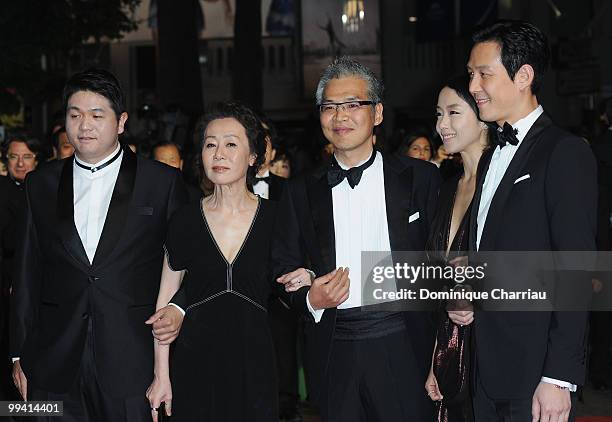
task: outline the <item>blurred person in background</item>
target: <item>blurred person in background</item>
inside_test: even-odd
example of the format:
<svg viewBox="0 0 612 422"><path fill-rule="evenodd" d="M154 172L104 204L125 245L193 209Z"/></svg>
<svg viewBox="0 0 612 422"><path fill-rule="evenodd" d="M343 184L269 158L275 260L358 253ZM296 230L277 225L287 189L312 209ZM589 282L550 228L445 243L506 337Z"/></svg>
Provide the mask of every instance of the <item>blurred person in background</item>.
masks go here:
<svg viewBox="0 0 612 422"><path fill-rule="evenodd" d="M54 156L59 160L72 156L74 153L74 148L71 143L70 143L64 126L60 126L52 135L51 139L54 151Z"/></svg>
<svg viewBox="0 0 612 422"><path fill-rule="evenodd" d="M17 222L25 208L24 180L28 173L36 169L42 146L38 140L25 134L15 134L8 137L1 150L2 162L7 166L8 176L0 176L0 327L0 354L8 357L8 330L9 300L12 283L13 264L17 240ZM14 395L15 390L10 382L11 362L7 360L0 365L0 400L14 400L19 397Z"/></svg>

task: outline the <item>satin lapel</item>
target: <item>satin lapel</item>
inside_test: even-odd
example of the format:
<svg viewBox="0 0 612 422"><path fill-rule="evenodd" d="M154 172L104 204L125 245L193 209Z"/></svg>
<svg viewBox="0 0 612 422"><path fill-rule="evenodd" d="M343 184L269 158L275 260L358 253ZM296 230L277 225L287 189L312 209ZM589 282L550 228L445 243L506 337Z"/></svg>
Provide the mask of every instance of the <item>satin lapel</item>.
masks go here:
<svg viewBox="0 0 612 422"><path fill-rule="evenodd" d="M489 166L495 148L491 147L483 153L478 165L477 174L476 190L474 194L470 215L469 230L470 250L476 251L477 249L476 243L477 237L477 221L479 206L482 194L483 185Z"/></svg>
<svg viewBox="0 0 612 422"><path fill-rule="evenodd" d="M327 167L326 166L317 170L314 174L307 177L305 181L309 204L316 238L325 269L325 271L330 271L336 268L335 253L335 232L333 216L333 210L332 191L328 184L325 171Z"/></svg>
<svg viewBox="0 0 612 422"><path fill-rule="evenodd" d="M413 186L413 168L392 157L383 154L383 167L386 209L390 246L392 251L410 250L408 235L408 225L411 209Z"/></svg>
<svg viewBox="0 0 612 422"><path fill-rule="evenodd" d="M124 229L128 216L129 206L132 196L136 176L137 164L136 155L127 147L123 147L123 155L120 168L111 199L108 211L93 262L94 266L98 265L110 256Z"/></svg>
<svg viewBox="0 0 612 422"><path fill-rule="evenodd" d="M544 129L552 123L548 115L542 114L532 126L516 152L505 173L493 197L481 238L480 246L479 250L491 250L494 246L494 242L496 238L496 233L499 228L504 208L514 185L514 181L519 177L538 138L542 133Z"/></svg>
<svg viewBox="0 0 612 422"><path fill-rule="evenodd" d="M59 183L57 201L58 228L60 236L65 247L71 256L84 265L89 267L90 263L74 222L73 163L74 158L65 161L61 174Z"/></svg>

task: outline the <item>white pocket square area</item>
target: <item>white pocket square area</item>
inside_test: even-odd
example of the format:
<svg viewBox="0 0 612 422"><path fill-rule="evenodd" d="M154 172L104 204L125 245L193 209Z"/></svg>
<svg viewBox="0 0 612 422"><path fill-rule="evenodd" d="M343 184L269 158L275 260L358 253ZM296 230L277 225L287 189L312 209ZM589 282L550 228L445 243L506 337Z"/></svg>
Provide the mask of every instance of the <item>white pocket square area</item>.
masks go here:
<svg viewBox="0 0 612 422"><path fill-rule="evenodd" d="M514 184L516 184L524 180L526 180L530 178L530 174L526 174L518 178L514 181Z"/></svg>
<svg viewBox="0 0 612 422"><path fill-rule="evenodd" d="M419 212L417 212L409 216L409 223L411 223L417 220L420 216Z"/></svg>

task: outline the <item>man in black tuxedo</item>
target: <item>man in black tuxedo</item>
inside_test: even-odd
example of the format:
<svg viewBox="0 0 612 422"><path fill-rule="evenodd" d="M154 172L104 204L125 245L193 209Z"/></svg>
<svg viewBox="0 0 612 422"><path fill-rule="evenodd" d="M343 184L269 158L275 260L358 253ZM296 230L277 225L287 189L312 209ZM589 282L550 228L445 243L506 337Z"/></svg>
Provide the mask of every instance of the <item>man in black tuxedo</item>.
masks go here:
<svg viewBox="0 0 612 422"><path fill-rule="evenodd" d="M594 159L588 146L584 141L556 126L538 103L537 95L549 60L549 49L546 37L539 29L526 22L504 21L481 30L473 36L474 43L467 66L471 79L469 88L477 103L482 120L495 122L499 125L498 144L484 153L479 166L479 175L472 209L470 240L475 251L595 251L596 171ZM475 350L474 407L476 421L542 420L567 421L571 411L571 392L584 381L586 312L478 312L458 311L448 313L456 324L474 323Z"/></svg>
<svg viewBox="0 0 612 422"><path fill-rule="evenodd" d="M179 173L175 169L138 157L117 142L128 117L119 83L113 75L103 70L92 69L73 75L63 90L67 134L75 150L75 156L49 164L26 178L26 210L18 247L12 300L11 353L14 359L13 378L24 400L63 400L65 421L143 421L151 419L151 411L144 393L153 378L153 338L145 321L154 311L158 292L167 222L171 215L186 199L186 192Z"/></svg>
<svg viewBox="0 0 612 422"><path fill-rule="evenodd" d="M272 252L273 267L282 291L294 291L283 299L308 318L305 328L305 356L309 394L326 421L432 421L432 406L422 390L430 366L434 328L426 315L416 312L369 311L364 309L361 288L361 251L423 251L434 210L440 178L435 166L419 160L382 155L373 148L373 130L383 119L382 84L371 71L353 59L342 57L334 61L322 74L316 93L323 133L335 148L331 162L289 183L280 202L279 222Z"/></svg>

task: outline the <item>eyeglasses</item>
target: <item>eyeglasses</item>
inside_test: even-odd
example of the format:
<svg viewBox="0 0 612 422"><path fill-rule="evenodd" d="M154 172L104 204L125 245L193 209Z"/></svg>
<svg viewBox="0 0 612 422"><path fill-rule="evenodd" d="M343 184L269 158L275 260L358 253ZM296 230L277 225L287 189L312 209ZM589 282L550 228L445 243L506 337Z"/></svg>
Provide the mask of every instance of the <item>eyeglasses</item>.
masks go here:
<svg viewBox="0 0 612 422"><path fill-rule="evenodd" d="M345 112L351 113L356 111L363 106L368 105L375 105L376 103L370 100L352 100L354 101L349 101L337 103L327 103L319 104L318 107L321 114L331 114L336 113L339 109Z"/></svg>
<svg viewBox="0 0 612 422"><path fill-rule="evenodd" d="M7 156L8 160L13 162L17 161L21 158L24 161L32 161L35 159L35 155L31 154L24 154L20 156L21 155L15 154L8 154Z"/></svg>

